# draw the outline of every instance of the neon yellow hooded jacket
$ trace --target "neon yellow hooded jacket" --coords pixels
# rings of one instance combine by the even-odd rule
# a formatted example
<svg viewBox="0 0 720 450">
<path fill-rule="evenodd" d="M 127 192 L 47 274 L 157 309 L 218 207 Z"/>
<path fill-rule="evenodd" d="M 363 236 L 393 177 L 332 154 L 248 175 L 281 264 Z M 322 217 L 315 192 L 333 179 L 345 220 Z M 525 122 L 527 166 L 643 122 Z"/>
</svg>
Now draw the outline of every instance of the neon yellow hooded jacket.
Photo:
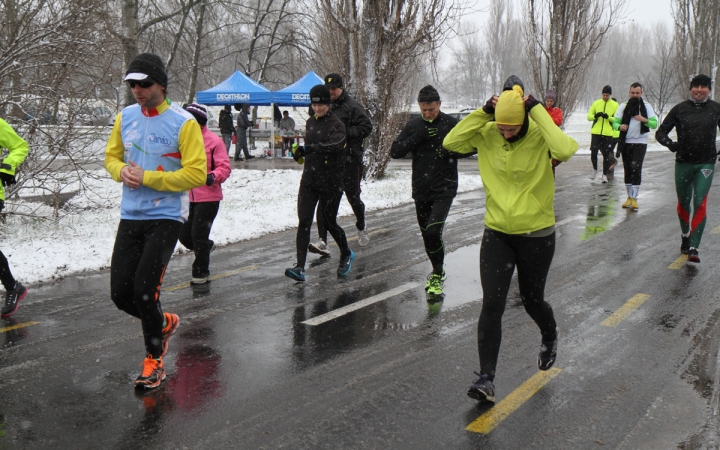
<svg viewBox="0 0 720 450">
<path fill-rule="evenodd" d="M 591 106 L 588 112 L 587 120 L 593 122 L 591 130 L 591 134 L 615 137 L 615 131 L 612 126 L 615 114 L 619 106 L 617 102 L 611 99 L 609 99 L 606 103 L 602 98 L 595 101 Z M 607 119 L 600 117 L 596 120 L 595 113 L 602 112 L 608 115 Z"/>
<path fill-rule="evenodd" d="M 444 139 L 443 146 L 449 151 L 463 154 L 470 153 L 477 149 L 479 170 L 486 194 L 486 212 L 484 222 L 486 227 L 507 234 L 525 234 L 547 228 L 555 224 L 554 207 L 554 180 L 549 152 L 552 158 L 566 162 L 578 149 L 577 142 L 565 134 L 554 122 L 541 103 L 530 109 L 529 127 L 525 136 L 513 143 L 508 142 L 498 131 L 493 115 L 485 113 L 482 108 L 475 111 L 456 125 Z"/>
<path fill-rule="evenodd" d="M 4 120 L 0 118 L 0 148 L 4 148 L 8 149 L 8 156 L 3 159 L 0 167 L 0 171 L 14 176 L 18 167 L 25 159 L 28 153 L 29 147 L 27 142 L 19 136 L 11 126 Z M 0 186 L 0 200 L 5 200 L 5 191 L 1 183 Z"/>
</svg>

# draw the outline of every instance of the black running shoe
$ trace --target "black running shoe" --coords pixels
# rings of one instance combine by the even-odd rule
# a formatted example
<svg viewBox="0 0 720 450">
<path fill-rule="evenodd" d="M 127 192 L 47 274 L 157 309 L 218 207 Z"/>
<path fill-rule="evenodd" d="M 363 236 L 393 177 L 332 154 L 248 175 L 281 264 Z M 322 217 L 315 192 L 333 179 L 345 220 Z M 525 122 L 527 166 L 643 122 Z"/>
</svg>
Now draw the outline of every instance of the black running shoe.
<svg viewBox="0 0 720 450">
<path fill-rule="evenodd" d="M 700 260 L 697 249 L 690 247 L 687 253 L 688 257 L 686 261 L 696 263 L 700 263 Z"/>
<path fill-rule="evenodd" d="M 494 383 L 489 379 L 487 374 L 481 374 L 474 372 L 479 378 L 473 382 L 472 386 L 467 390 L 467 396 L 480 402 L 495 402 Z"/>
<path fill-rule="evenodd" d="M 681 240 L 682 238 L 681 245 L 681 254 L 688 254 L 688 252 L 690 248 L 690 238 L 682 235 Z"/>
<path fill-rule="evenodd" d="M 559 335 L 559 329 L 556 328 L 556 338 L 552 341 L 541 341 L 541 350 L 538 356 L 538 366 L 539 370 L 545 371 L 551 368 L 556 360 L 557 352 L 557 346 Z"/>
<path fill-rule="evenodd" d="M 15 289 L 6 292 L 5 300 L 5 304 L 0 312 L 0 317 L 4 318 L 12 315 L 17 310 L 19 301 L 23 299 L 27 295 L 28 289 L 18 281 L 16 281 Z"/>
</svg>

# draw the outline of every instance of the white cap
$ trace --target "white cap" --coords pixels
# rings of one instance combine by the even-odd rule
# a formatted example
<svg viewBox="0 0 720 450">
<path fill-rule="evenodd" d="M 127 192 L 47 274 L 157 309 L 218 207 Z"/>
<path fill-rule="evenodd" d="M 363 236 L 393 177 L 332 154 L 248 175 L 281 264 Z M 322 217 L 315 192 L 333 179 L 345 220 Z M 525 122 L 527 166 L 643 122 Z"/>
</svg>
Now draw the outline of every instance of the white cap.
<svg viewBox="0 0 720 450">
<path fill-rule="evenodd" d="M 131 80 L 141 81 L 146 79 L 150 77 L 146 74 L 137 72 L 132 72 L 134 73 L 129 73 L 125 76 L 124 81 Z"/>
</svg>

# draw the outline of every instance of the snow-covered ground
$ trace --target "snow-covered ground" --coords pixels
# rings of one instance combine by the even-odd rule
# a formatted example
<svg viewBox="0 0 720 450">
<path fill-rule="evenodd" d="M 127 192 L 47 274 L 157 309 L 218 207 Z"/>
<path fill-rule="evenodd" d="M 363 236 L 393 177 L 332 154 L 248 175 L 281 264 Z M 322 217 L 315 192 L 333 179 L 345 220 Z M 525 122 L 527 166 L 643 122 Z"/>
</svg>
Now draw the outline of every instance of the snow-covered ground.
<svg viewBox="0 0 720 450">
<path fill-rule="evenodd" d="M 118 221 L 121 186 L 110 179 L 101 169 L 97 180 L 86 180 L 90 187 L 85 193 L 75 196 L 67 203 L 64 215 L 56 221 L 41 221 L 19 216 L 8 216 L 0 234 L 0 248 L 9 260 L 12 272 L 18 279 L 28 283 L 55 279 L 74 273 L 104 268 L 109 266 Z M 236 169 L 223 187 L 224 198 L 210 236 L 219 246 L 297 227 L 296 202 L 301 172 L 297 170 L 258 170 Z M 385 180 L 369 183 L 363 182 L 363 199 L 369 212 L 411 202 L 411 180 L 409 170 L 391 170 Z M 585 112 L 579 111 L 567 122 L 566 131 L 579 142 L 579 154 L 589 154 L 590 124 L 585 118 Z M 460 173 L 460 192 L 482 188 L 480 176 Z M 8 201 L 9 207 L 21 209 L 43 207 L 20 200 Z M 343 199 L 339 214 L 343 216 L 352 214 L 349 204 Z M 651 138 L 648 151 L 659 151 L 664 149 Z M 185 250 L 179 243 L 176 252 Z"/>
</svg>

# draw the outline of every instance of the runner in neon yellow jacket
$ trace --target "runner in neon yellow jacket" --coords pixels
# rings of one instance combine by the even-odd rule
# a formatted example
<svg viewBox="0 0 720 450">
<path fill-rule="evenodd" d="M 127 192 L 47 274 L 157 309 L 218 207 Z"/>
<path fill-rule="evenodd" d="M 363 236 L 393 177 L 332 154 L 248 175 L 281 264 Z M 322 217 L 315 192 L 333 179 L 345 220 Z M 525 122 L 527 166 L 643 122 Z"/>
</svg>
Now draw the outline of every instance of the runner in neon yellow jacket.
<svg viewBox="0 0 720 450">
<path fill-rule="evenodd" d="M 466 393 L 469 397 L 482 402 L 495 402 L 494 383 L 501 340 L 502 316 L 505 309 L 509 287 L 516 267 L 521 297 L 526 311 L 539 327 L 541 334 L 541 348 L 537 361 L 539 370 L 548 370 L 553 366 L 557 355 L 558 331 L 552 308 L 544 299 L 545 284 L 555 250 L 554 183 L 550 157 L 565 162 L 578 150 L 578 144 L 557 127 L 543 105 L 531 96 L 523 97 L 522 82 L 513 75 L 507 80 L 504 91 L 500 97 L 493 96 L 484 107 L 473 112 L 448 133 L 442 144 L 450 152 L 469 153 L 477 150 L 479 167 L 486 195 L 485 227 L 480 250 L 480 274 L 483 298 L 477 333 L 480 368 L 478 376 Z"/>
<path fill-rule="evenodd" d="M 554 194 L 554 182 L 548 150 L 552 158 L 565 162 L 578 150 L 578 143 L 558 128 L 541 103 L 537 103 L 530 110 L 526 135 L 515 142 L 508 142 L 498 130 L 494 115 L 480 108 L 461 121 L 444 139 L 443 145 L 448 151 L 465 154 L 477 150 L 479 168 L 486 194 L 487 210 L 484 223 L 487 227 L 509 234 L 521 234 L 536 231 L 554 225 L 555 221 L 553 206 Z"/>
<path fill-rule="evenodd" d="M 8 149 L 8 156 L 4 158 L 0 164 L 0 212 L 4 207 L 5 194 L 4 187 L 16 183 L 15 176 L 17 168 L 25 159 L 28 153 L 28 145 L 26 141 L 19 136 L 9 124 L 0 118 L 0 148 L 4 148 Z M 26 296 L 28 289 L 13 277 L 7 259 L 1 251 L 0 253 L 0 281 L 4 286 L 6 291 L 4 304 L 0 312 L 0 317 L 4 318 L 13 315 L 17 309 L 19 301 Z"/>
<path fill-rule="evenodd" d="M 26 141 L 19 136 L 9 124 L 0 118 L 0 148 L 7 148 L 9 153 L 2 161 L 0 165 L 0 180 L 2 180 L 2 184 L 0 187 L 0 200 L 5 201 L 5 193 L 4 186 L 11 184 L 15 184 L 15 176 L 17 168 L 25 159 L 28 153 L 28 145 Z"/>
</svg>

